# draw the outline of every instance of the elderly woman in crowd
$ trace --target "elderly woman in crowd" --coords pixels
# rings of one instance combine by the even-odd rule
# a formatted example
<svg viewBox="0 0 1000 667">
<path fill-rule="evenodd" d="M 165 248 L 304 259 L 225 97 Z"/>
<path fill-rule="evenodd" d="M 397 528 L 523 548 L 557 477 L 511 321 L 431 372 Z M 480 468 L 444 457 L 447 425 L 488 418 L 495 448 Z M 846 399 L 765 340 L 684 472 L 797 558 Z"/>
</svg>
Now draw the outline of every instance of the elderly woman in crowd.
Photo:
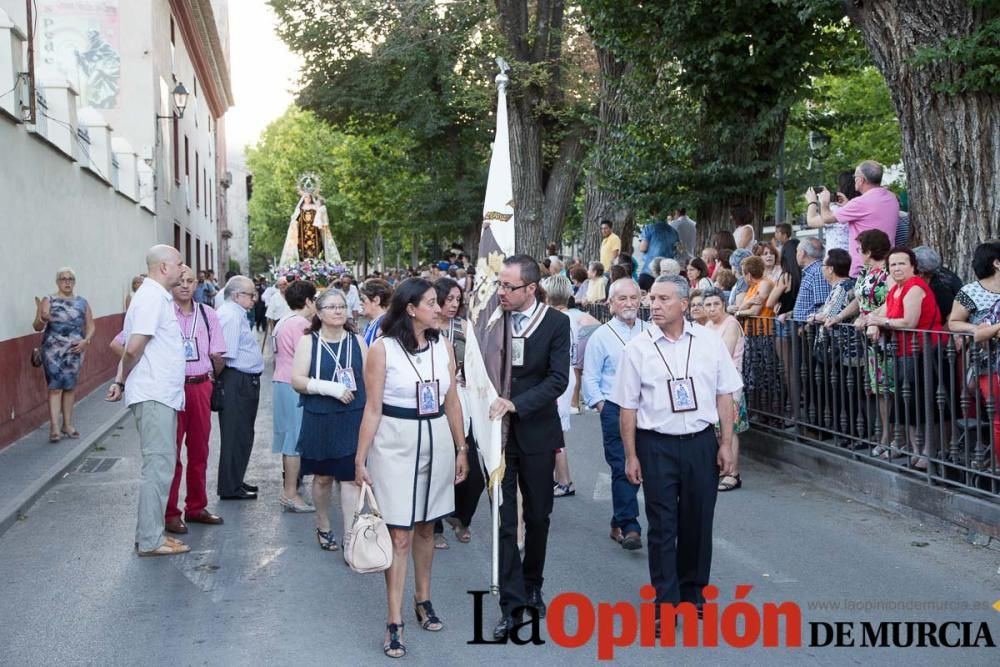
<svg viewBox="0 0 1000 667">
<path fill-rule="evenodd" d="M 916 257 L 909 248 L 896 247 L 890 250 L 888 257 L 888 269 L 893 282 L 884 304 L 868 316 L 866 333 L 875 342 L 882 336 L 882 329 L 916 329 L 926 331 L 942 330 L 942 318 L 937 302 L 928 284 L 916 274 Z M 938 342 L 937 334 L 897 333 L 894 337 L 896 356 L 901 359 L 904 381 L 912 388 L 901 404 L 901 414 L 896 415 L 896 421 L 906 420 L 910 444 L 913 454 L 910 462 L 916 469 L 927 470 L 928 458 L 934 449 L 933 428 L 921 448 L 918 447 L 917 429 L 928 420 L 928 415 L 923 414 L 926 392 L 933 392 L 938 382 L 932 381 L 929 387 L 924 380 L 924 364 L 922 348 L 925 343 L 935 346 Z M 929 419 L 936 421 L 937 409 L 932 409 L 935 415 Z M 936 376 L 936 368 L 932 367 L 929 373 Z M 888 458 L 888 453 L 882 453 L 883 458 Z"/>
<path fill-rule="evenodd" d="M 708 290 L 694 289 L 689 293 L 689 305 L 688 316 L 689 320 L 698 324 L 706 325 L 708 321 L 708 316 L 704 308 L 704 301 L 703 294 Z"/>
<path fill-rule="evenodd" d="M 576 302 L 579 303 L 585 300 L 587 287 L 588 275 L 588 270 L 581 265 L 576 265 L 570 270 L 569 275 L 572 282 L 574 291 L 573 295 Z"/>
<path fill-rule="evenodd" d="M 142 284 L 146 276 L 145 274 L 141 274 L 134 277 L 131 282 L 131 291 L 126 295 L 125 304 L 125 310 L 127 311 L 131 303 L 134 294 Z"/>
<path fill-rule="evenodd" d="M 436 288 L 428 281 L 416 278 L 405 280 L 397 286 L 384 319 L 381 338 L 377 339 L 366 358 L 365 385 L 367 396 L 355 463 L 356 483 L 370 483 L 393 542 L 392 566 L 385 572 L 388 613 L 383 651 L 387 657 L 400 658 L 407 652 L 401 640 L 404 627 L 402 612 L 408 562 L 412 550 L 414 565 L 416 619 L 424 630 L 435 632 L 445 628 L 430 602 L 431 575 L 434 550 L 434 521 L 452 514 L 455 508 L 454 485 L 464 481 L 468 466 L 462 412 L 456 388 L 456 365 L 453 347 L 436 329 L 440 309 Z"/>
<path fill-rule="evenodd" d="M 366 346 L 370 347 L 380 334 L 381 324 L 392 294 L 392 289 L 386 281 L 376 278 L 372 278 L 365 281 L 360 288 L 360 299 L 363 315 L 369 321 L 364 334 L 364 339 Z"/>
<path fill-rule="evenodd" d="M 312 327 L 312 319 L 316 312 L 314 304 L 316 289 L 313 283 L 305 280 L 296 280 L 289 285 L 285 293 L 285 300 L 292 311 L 276 323 L 273 331 L 274 349 L 274 370 L 272 378 L 273 428 L 272 453 L 282 454 L 283 474 L 283 491 L 278 503 L 288 512 L 312 512 L 314 508 L 301 497 L 298 490 L 300 467 L 299 439 L 303 413 L 299 395 L 293 387 L 292 380 L 293 361 L 299 340 Z"/>
<path fill-rule="evenodd" d="M 605 268 L 601 262 L 595 261 L 589 264 L 588 271 L 587 289 L 586 294 L 582 302 L 583 305 L 604 303 L 607 299 L 607 295 L 608 279 L 605 275 Z"/>
<path fill-rule="evenodd" d="M 346 297 L 340 290 L 328 289 L 316 300 L 315 311 L 307 335 L 300 336 L 296 346 L 291 377 L 293 386 L 302 396 L 303 413 L 298 448 L 302 458 L 302 473 L 313 475 L 312 490 L 316 513 L 316 538 L 320 548 L 326 551 L 338 551 L 329 511 L 334 481 L 339 482 L 344 535 L 349 530 L 359 495 L 359 488 L 352 483 L 355 478 L 354 461 L 366 395 L 362 377 L 367 348 L 356 334 L 348 318 L 348 305 Z"/>
<path fill-rule="evenodd" d="M 50 422 L 49 442 L 58 442 L 62 435 L 77 439 L 81 435 L 73 425 L 76 388 L 85 350 L 89 347 L 96 330 L 91 309 L 86 299 L 75 294 L 76 276 L 72 268 L 64 267 L 55 272 L 58 292 L 40 299 L 36 297 L 36 312 L 33 324 L 34 331 L 42 331 L 41 348 L 42 362 L 48 386 L 48 398 Z M 62 422 L 60 431 L 60 414 Z"/>
<path fill-rule="evenodd" d="M 743 330 L 736 319 L 726 312 L 722 291 L 714 288 L 703 293 L 704 308 L 707 318 L 707 327 L 717 332 L 723 339 L 738 371 L 742 377 L 744 355 L 746 340 Z M 741 390 L 733 394 L 735 423 L 732 442 L 733 454 L 733 473 L 720 476 L 718 490 L 723 492 L 741 488 L 742 482 L 738 469 L 738 456 L 739 450 L 738 435 L 749 430 L 749 424 L 746 394 Z"/>
<path fill-rule="evenodd" d="M 884 304 L 889 290 L 889 275 L 886 262 L 891 246 L 889 238 L 883 231 L 873 229 L 861 233 L 856 238 L 862 258 L 863 264 L 855 282 L 855 299 L 837 315 L 827 320 L 827 326 L 834 326 L 855 317 L 854 326 L 859 331 L 864 331 L 868 324 L 868 317 Z M 891 436 L 889 421 L 890 406 L 888 396 L 894 385 L 894 365 L 881 345 L 868 346 L 865 356 L 871 391 L 878 397 L 880 414 L 881 441 L 872 454 L 880 456 L 887 451 Z M 851 357 L 857 353 L 853 350 L 848 350 Z"/>
<path fill-rule="evenodd" d="M 737 249 L 731 256 L 730 260 L 736 280 L 734 285 L 729 292 L 727 302 L 727 312 L 733 314 L 741 309 L 743 300 L 748 287 L 748 283 L 743 274 L 742 265 L 742 261 L 753 254 L 748 250 L 744 249 Z"/>
</svg>

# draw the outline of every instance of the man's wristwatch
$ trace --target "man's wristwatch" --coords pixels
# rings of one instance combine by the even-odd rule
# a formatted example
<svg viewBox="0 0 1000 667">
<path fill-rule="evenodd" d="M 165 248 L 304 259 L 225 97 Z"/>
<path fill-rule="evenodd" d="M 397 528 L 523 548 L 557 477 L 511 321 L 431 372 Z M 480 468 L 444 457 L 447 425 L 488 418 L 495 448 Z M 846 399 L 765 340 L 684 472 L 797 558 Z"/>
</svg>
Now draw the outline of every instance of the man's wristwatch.
<svg viewBox="0 0 1000 667">
<path fill-rule="evenodd" d="M 125 383 L 119 381 L 115 381 L 114 383 L 113 381 L 113 385 L 116 385 L 120 387 L 123 392 L 125 388 Z"/>
</svg>

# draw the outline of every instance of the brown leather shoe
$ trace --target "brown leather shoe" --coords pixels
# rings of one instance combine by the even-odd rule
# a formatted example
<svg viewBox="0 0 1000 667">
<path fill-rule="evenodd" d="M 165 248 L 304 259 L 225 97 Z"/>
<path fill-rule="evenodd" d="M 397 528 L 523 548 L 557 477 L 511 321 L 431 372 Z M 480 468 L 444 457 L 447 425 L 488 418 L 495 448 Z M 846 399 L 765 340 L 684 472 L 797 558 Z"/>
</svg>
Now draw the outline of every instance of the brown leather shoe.
<svg viewBox="0 0 1000 667">
<path fill-rule="evenodd" d="M 610 538 L 617 543 L 621 544 L 624 538 L 622 532 L 621 528 L 617 527 L 612 527 L 610 534 Z"/>
<path fill-rule="evenodd" d="M 212 514 L 207 510 L 203 510 L 197 514 L 185 516 L 186 521 L 193 523 L 198 523 L 216 525 L 223 524 L 224 522 L 223 518 L 217 515 Z"/>
<path fill-rule="evenodd" d="M 170 533 L 177 534 L 185 534 L 189 532 L 187 527 L 180 517 L 175 517 L 165 521 L 165 530 Z"/>
<path fill-rule="evenodd" d="M 640 534 L 636 531 L 629 531 L 624 537 L 621 543 L 623 548 L 626 550 L 636 550 L 642 548 L 642 542 Z"/>
</svg>

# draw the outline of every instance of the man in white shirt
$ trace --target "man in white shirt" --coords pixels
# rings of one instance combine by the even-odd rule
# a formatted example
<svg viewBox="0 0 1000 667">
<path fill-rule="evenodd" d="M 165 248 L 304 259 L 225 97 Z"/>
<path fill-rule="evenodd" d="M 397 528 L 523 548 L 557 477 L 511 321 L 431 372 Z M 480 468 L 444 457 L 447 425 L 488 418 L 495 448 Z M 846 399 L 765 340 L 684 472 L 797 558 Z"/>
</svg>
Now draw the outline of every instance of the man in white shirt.
<svg viewBox="0 0 1000 667">
<path fill-rule="evenodd" d="M 136 535 L 136 546 L 139 556 L 175 555 L 189 551 L 189 547 L 174 538 L 164 535 L 164 515 L 176 460 L 177 411 L 184 409 L 185 358 L 182 334 L 176 318 L 171 290 L 180 283 L 183 264 L 179 252 L 170 246 L 156 245 L 147 252 L 148 277 L 136 292 L 127 311 L 124 324 L 125 348 L 114 383 L 108 389 L 107 400 L 114 402 L 124 398 L 134 416 L 139 434 L 142 462 Z"/>
<path fill-rule="evenodd" d="M 677 609 L 692 621 L 695 613 L 700 617 L 711 568 L 712 526 L 720 472 L 734 474 L 732 440 L 734 419 L 732 393 L 742 388 L 742 381 L 722 338 L 715 332 L 685 319 L 688 304 L 689 282 L 679 276 L 659 276 L 650 290 L 652 326 L 626 344 L 611 400 L 621 406 L 620 424 L 629 481 L 643 485 L 648 526 L 648 556 L 651 581 L 656 590 L 657 635 L 661 604 L 682 605 Z M 721 442 L 717 441 L 714 426 L 721 423 Z M 669 626 L 663 632 L 674 632 Z"/>
</svg>

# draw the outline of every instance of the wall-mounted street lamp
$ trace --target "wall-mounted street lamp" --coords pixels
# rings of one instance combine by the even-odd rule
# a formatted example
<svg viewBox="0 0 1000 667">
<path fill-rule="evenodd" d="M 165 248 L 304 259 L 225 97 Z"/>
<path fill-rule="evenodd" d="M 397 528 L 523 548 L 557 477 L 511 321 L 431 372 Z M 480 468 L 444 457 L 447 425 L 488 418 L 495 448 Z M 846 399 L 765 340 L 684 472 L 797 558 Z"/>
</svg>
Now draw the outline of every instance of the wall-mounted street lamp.
<svg viewBox="0 0 1000 667">
<path fill-rule="evenodd" d="M 177 111 L 177 117 L 178 119 L 182 118 L 187 105 L 189 94 L 182 82 L 178 82 L 171 94 L 173 99 L 174 105 Z M 156 115 L 157 119 L 169 119 L 173 118 L 173 115 L 166 116 Z"/>
</svg>

